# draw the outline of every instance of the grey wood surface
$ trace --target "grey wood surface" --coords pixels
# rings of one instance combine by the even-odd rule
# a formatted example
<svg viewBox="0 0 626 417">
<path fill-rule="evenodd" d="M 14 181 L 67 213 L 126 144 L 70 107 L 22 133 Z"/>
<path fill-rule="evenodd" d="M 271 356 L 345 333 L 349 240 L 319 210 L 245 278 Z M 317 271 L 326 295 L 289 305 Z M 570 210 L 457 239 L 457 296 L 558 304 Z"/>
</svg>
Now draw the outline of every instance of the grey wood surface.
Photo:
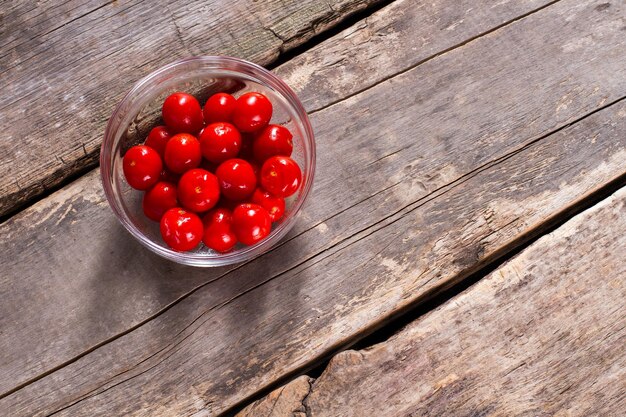
<svg viewBox="0 0 626 417">
<path fill-rule="evenodd" d="M 286 83 L 299 87 L 299 94 L 306 109 L 310 112 L 315 112 L 367 89 L 374 85 L 423 63 L 501 27 L 552 4 L 554 0 L 500 1 L 470 0 L 417 2 L 410 0 L 396 0 L 373 17 L 361 20 L 330 42 L 326 42 L 285 63 L 279 71 Z"/>
<path fill-rule="evenodd" d="M 130 240 L 107 209 L 94 172 L 1 225 L 8 273 L 0 283 L 4 295 L 18 306 L 35 297 L 43 302 L 3 313 L 0 325 L 9 337 L 2 339 L 4 393 L 29 380 L 31 384 L 1 400 L 0 406 L 18 415 L 45 414 L 80 401 L 63 412 L 73 415 L 173 412 L 214 414 L 379 325 L 406 306 L 454 282 L 495 255 L 506 251 L 598 187 L 624 174 L 624 112 L 623 101 L 590 116 L 561 132 L 550 134 L 626 95 L 619 8 L 598 8 L 598 2 L 567 2 L 556 4 L 398 74 L 361 93 L 312 114 L 321 154 L 315 192 L 290 240 L 268 254 L 223 276 L 228 270 L 199 271 L 162 262 Z M 399 27 L 416 23 L 386 13 L 386 8 L 368 20 L 386 19 Z M 310 52 L 322 58 L 324 47 L 346 38 L 350 29 Z M 299 92 L 308 86 L 306 77 L 294 85 Z M 359 63 L 345 61 L 346 72 Z M 76 254 L 76 262 L 68 262 L 69 254 Z M 385 126 L 384 134 L 372 127 Z"/>
<path fill-rule="evenodd" d="M 139 278 L 129 280 L 125 272 L 119 271 L 113 275 L 104 269 L 110 265 L 120 265 L 119 253 L 116 249 L 121 243 L 104 238 L 94 240 L 95 247 L 87 247 L 84 241 L 77 241 L 72 249 L 67 242 L 54 240 L 55 236 L 65 234 L 76 236 L 105 236 L 115 226 L 108 222 L 113 218 L 103 201 L 98 179 L 93 178 L 87 187 L 79 187 L 68 193 L 60 193 L 29 213 L 22 222 L 19 217 L 6 225 L 7 230 L 22 234 L 22 227 L 30 222 L 37 222 L 38 226 L 29 228 L 32 232 L 16 242 L 8 257 L 13 258 L 6 277 L 21 276 L 20 284 L 11 281 L 11 296 L 28 300 L 34 293 L 44 297 L 62 297 L 64 293 L 74 301 L 67 303 L 61 303 L 56 311 L 46 303 L 32 307 L 25 315 L 16 313 L 11 328 L 21 335 L 6 354 L 7 366 L 11 366 L 22 382 L 56 367 L 156 314 L 179 297 L 205 282 L 210 281 L 224 271 L 188 274 L 193 278 L 181 277 L 172 282 L 169 278 L 172 268 L 169 264 L 156 263 L 165 269 L 160 271 L 163 289 L 151 288 L 155 283 L 154 271 L 141 272 L 142 266 L 131 267 L 129 273 Z M 318 207 L 323 211 L 315 213 L 301 223 L 299 230 L 304 230 L 363 199 L 387 186 L 382 180 L 369 188 L 354 190 L 353 198 L 336 199 L 344 190 L 328 186 Z M 303 61 L 316 62 L 321 71 L 326 65 L 324 51 L 327 45 L 341 44 L 341 48 L 347 51 L 352 49 L 344 34 L 355 32 L 351 28 L 318 48 L 303 55 L 278 70 L 278 74 L 286 77 L 305 99 L 314 89 L 308 87 L 309 83 L 318 84 L 317 80 L 294 79 L 293 67 L 304 66 Z M 393 8 L 380 10 L 370 21 L 380 30 L 386 32 L 391 22 L 399 28 L 422 27 L 411 23 L 421 21 L 421 15 L 405 14 L 407 22 L 395 19 L 401 13 L 394 4 Z M 495 26 L 514 19 L 521 11 L 513 7 L 509 9 L 494 8 L 490 14 L 484 2 L 482 14 L 490 17 L 481 20 L 484 26 L 489 22 Z M 64 338 L 65 331 L 88 317 L 94 309 L 100 320 L 89 332 Z M 334 163 L 333 151 L 328 150 L 320 158 L 320 172 L 332 181 L 332 175 L 346 176 Z M 389 40 L 388 44 L 377 44 L 372 47 L 380 49 L 395 47 L 396 37 L 421 38 L 434 29 L 425 25 L 422 30 L 380 37 Z M 69 215 L 65 231 L 51 230 L 63 226 L 58 218 L 50 224 L 45 224 L 46 215 L 59 209 Z M 64 340 L 49 351 L 45 341 L 32 347 L 32 337 L 38 333 L 46 340 Z M 111 289 L 111 303 L 116 305 L 115 309 L 108 308 L 100 296 L 101 289 L 99 282 Z M 46 317 L 46 322 L 59 324 L 33 329 L 32 335 L 27 325 L 37 317 Z M 336 124 L 332 112 L 326 112 L 318 124 L 328 130 Z M 347 73 L 361 67 L 361 63 L 346 59 L 344 67 Z M 82 260 L 75 264 L 68 264 L 67 255 L 77 250 Z M 449 30 L 438 38 L 443 51 L 455 38 L 446 41 Z M 373 164 L 361 175 L 362 179 L 377 171 L 380 165 Z M 385 155 L 387 149 L 381 146 L 371 150 L 377 153 L 372 160 Z M 481 32 L 470 26 L 465 35 L 470 38 Z M 355 138 L 355 147 L 370 141 L 371 136 L 366 138 Z M 85 297 L 102 301 L 100 311 Z M 13 378 L 7 378 L 2 389 L 7 389 L 16 382 Z M 356 166 L 369 156 L 362 155 L 356 160 L 347 162 Z M 82 228 L 77 220 L 89 219 L 93 220 Z M 22 352 L 27 346 L 33 357 L 23 357 Z M 317 97 L 315 103 L 328 104 L 329 100 Z M 102 270 L 107 277 L 104 281 L 94 271 Z M 13 254 L 20 250 L 25 250 L 23 257 L 15 258 Z M 442 178 L 434 180 L 433 188 L 443 184 Z M 408 138 L 399 138 L 393 146 L 399 146 Z M 86 199 L 96 203 L 87 207 L 81 201 Z M 402 2 L 404 9 L 412 11 L 412 5 Z M 384 90 L 379 90 L 377 97 L 384 101 Z M 326 202 L 336 200 L 340 206 L 334 207 Z M 446 20 L 439 29 L 443 30 L 451 24 Z M 349 84 L 343 84 L 347 95 L 351 92 Z M 100 257 L 112 251 L 110 260 Z M 322 94 L 333 86 L 317 89 Z M 322 133 L 318 136 L 324 140 L 331 135 Z M 41 261 L 48 265 L 32 269 Z M 39 244 L 30 247 L 36 235 Z M 352 208 L 353 212 L 362 209 L 363 205 Z M 66 277 L 76 277 L 70 285 Z M 39 271 L 43 268 L 46 273 L 43 277 Z M 410 47 L 403 51 L 410 55 Z M 118 239 L 128 239 L 125 234 Z"/>
<path fill-rule="evenodd" d="M 541 238 L 505 264 L 464 292 L 412 323 L 388 340 L 363 350 L 349 350 L 337 354 L 317 380 L 303 376 L 280 388 L 240 412 L 237 417 L 454 416 L 619 416 L 626 410 L 626 264 L 626 187 L 611 197 L 574 218 L 555 231 Z"/>
<path fill-rule="evenodd" d="M 286 1 L 273 0 L 260 2 L 253 0 L 223 1 L 101 1 L 8 2 L 1 5 L 2 27 L 0 31 L 0 113 L 0 217 L 29 201 L 68 178 L 96 165 L 105 125 L 114 107 L 137 80 L 152 71 L 179 58 L 198 55 L 230 55 L 248 59 L 261 64 L 269 64 L 282 52 L 290 50 L 356 12 L 376 3 L 376 0 Z"/>
</svg>

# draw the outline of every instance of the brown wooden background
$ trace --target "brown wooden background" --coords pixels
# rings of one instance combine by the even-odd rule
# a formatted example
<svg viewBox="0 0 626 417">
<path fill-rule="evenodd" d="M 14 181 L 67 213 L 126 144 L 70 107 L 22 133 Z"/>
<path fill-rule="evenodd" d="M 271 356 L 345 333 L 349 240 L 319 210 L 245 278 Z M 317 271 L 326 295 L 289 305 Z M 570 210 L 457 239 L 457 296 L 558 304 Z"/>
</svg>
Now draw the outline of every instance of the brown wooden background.
<svg viewBox="0 0 626 417">
<path fill-rule="evenodd" d="M 620 415 L 626 408 L 626 304 L 625 218 L 626 148 L 626 8 L 624 1 L 458 0 L 226 1 L 8 1 L 0 4 L 0 241 L 2 268 L 0 287 L 0 416 L 216 415 L 240 413 L 247 416 Z M 211 54 L 234 55 L 270 67 L 300 95 L 316 131 L 318 154 L 315 188 L 296 227 L 278 247 L 246 264 L 207 270 L 180 266 L 158 258 L 135 242 L 112 215 L 101 188 L 96 162 L 104 128 L 112 109 L 138 78 L 180 57 Z"/>
</svg>

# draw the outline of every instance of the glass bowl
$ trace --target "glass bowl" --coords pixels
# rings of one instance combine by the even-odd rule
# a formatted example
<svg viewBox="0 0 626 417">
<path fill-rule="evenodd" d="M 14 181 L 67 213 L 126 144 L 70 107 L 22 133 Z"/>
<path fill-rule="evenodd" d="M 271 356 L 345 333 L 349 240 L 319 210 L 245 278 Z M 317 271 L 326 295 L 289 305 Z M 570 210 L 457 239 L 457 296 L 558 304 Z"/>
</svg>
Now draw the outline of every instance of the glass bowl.
<svg viewBox="0 0 626 417">
<path fill-rule="evenodd" d="M 296 95 L 284 82 L 262 67 L 240 59 L 221 56 L 203 56 L 179 60 L 155 71 L 136 83 L 117 106 L 107 124 L 100 153 L 100 173 L 106 197 L 114 213 L 125 228 L 146 247 L 159 255 L 178 263 L 202 267 L 219 266 L 241 262 L 257 256 L 267 251 L 289 232 L 293 226 L 312 186 L 315 167 L 315 143 L 312 128 L 305 110 Z M 211 250 L 201 244 L 192 252 L 176 252 L 167 247 L 161 237 L 158 223 L 150 220 L 143 214 L 141 203 L 143 192 L 131 189 L 125 181 L 122 169 L 122 158 L 127 149 L 143 141 L 152 127 L 161 123 L 161 105 L 167 96 L 177 90 L 196 95 L 202 106 L 210 95 L 222 91 L 229 92 L 236 97 L 248 91 L 256 91 L 264 94 L 271 100 L 274 110 L 271 123 L 286 125 L 293 134 L 293 157 L 302 168 L 303 182 L 297 193 L 286 200 L 286 211 L 282 219 L 273 224 L 270 235 L 253 246 L 238 245 L 230 252 L 223 254 Z"/>
</svg>

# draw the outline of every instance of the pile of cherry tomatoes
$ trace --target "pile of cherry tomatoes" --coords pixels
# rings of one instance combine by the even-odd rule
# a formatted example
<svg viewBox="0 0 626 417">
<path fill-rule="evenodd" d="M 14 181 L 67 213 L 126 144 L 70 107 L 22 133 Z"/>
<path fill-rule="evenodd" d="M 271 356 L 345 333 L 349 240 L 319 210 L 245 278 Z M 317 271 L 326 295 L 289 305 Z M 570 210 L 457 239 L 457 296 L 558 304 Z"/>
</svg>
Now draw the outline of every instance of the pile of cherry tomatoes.
<svg viewBox="0 0 626 417">
<path fill-rule="evenodd" d="M 167 245 L 175 251 L 191 251 L 201 243 L 218 252 L 228 252 L 239 242 L 245 245 L 253 245 L 269 235 L 272 222 L 278 221 L 285 213 L 285 198 L 294 194 L 302 184 L 302 173 L 297 163 L 290 157 L 293 151 L 292 134 L 285 126 L 270 124 L 273 110 L 272 104 L 266 96 L 257 92 L 248 92 L 236 98 L 226 93 L 217 93 L 209 98 L 203 108 L 195 97 L 179 91 L 167 97 L 162 105 L 162 118 L 165 125 L 153 127 L 143 145 L 132 146 L 123 156 L 123 171 L 128 184 L 135 189 L 145 191 L 142 204 L 144 214 L 149 218 L 160 223 L 161 236 Z"/>
</svg>

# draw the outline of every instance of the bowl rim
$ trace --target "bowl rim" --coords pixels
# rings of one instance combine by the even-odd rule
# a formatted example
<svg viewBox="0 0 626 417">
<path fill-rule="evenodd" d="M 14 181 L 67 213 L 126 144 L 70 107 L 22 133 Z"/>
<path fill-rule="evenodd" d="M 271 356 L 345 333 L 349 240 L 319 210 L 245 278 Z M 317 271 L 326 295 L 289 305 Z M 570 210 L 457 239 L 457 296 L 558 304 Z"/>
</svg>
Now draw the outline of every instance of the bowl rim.
<svg viewBox="0 0 626 417">
<path fill-rule="evenodd" d="M 108 121 L 105 129 L 99 157 L 101 182 L 109 205 L 117 218 L 127 231 L 148 249 L 165 258 L 181 264 L 204 267 L 222 266 L 246 261 L 267 252 L 290 231 L 310 193 L 314 179 L 316 164 L 316 150 L 314 133 L 307 112 L 294 91 L 281 79 L 260 65 L 238 58 L 227 56 L 194 56 L 176 60 L 157 69 L 138 80 L 115 107 Z M 141 232 L 126 216 L 123 209 L 119 207 L 111 179 L 113 174 L 111 167 L 113 161 L 112 148 L 116 130 L 114 123 L 116 117 L 140 90 L 157 78 L 184 65 L 195 62 L 224 66 L 228 66 L 227 70 L 238 72 L 243 68 L 253 71 L 255 77 L 261 76 L 260 83 L 265 84 L 266 79 L 270 81 L 270 87 L 278 91 L 292 107 L 304 129 L 303 141 L 307 142 L 311 154 L 305 159 L 309 165 L 303 187 L 288 216 L 264 239 L 254 245 L 244 247 L 236 251 L 222 254 L 216 253 L 177 252 L 156 243 Z"/>
</svg>

